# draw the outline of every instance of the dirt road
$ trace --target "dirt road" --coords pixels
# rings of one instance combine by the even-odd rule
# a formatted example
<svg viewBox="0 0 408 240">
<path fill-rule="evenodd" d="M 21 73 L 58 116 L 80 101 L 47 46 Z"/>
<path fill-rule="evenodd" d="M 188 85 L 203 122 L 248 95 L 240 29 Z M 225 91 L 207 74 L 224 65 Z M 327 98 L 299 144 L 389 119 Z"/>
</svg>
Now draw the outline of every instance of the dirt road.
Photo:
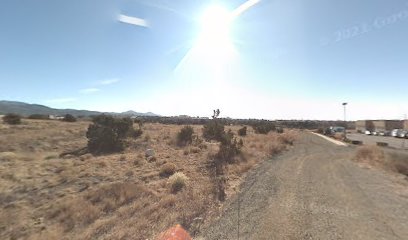
<svg viewBox="0 0 408 240">
<path fill-rule="evenodd" d="M 222 217 L 205 229 L 202 235 L 204 239 L 238 239 L 238 199 L 240 204 L 239 239 L 374 239 L 407 239 L 408 233 L 408 182 L 401 176 L 379 170 L 363 168 L 350 160 L 356 150 L 352 147 L 338 146 L 310 133 L 303 133 L 293 149 L 278 157 L 264 162 L 250 173 L 241 187 L 241 193 L 226 204 Z"/>
</svg>

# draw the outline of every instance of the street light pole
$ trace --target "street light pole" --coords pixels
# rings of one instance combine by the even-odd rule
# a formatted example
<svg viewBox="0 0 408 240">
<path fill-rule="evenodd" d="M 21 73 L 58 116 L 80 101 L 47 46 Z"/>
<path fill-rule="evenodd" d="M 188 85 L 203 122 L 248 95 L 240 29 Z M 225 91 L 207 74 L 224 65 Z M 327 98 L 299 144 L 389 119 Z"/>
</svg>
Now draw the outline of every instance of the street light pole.
<svg viewBox="0 0 408 240">
<path fill-rule="evenodd" d="M 344 125 L 345 127 L 344 138 L 347 138 L 347 129 L 346 114 L 346 105 L 349 103 L 345 102 L 343 103 L 342 104 L 344 108 Z"/>
<path fill-rule="evenodd" d="M 346 122 L 346 105 L 349 103 L 345 102 L 343 103 L 342 104 L 344 108 L 344 122 Z"/>
</svg>

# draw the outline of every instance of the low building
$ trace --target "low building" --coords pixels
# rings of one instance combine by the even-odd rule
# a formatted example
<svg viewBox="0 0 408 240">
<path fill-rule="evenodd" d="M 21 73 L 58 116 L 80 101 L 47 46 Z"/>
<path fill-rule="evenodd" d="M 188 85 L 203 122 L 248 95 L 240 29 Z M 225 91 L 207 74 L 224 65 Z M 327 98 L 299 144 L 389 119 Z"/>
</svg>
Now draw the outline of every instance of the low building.
<svg viewBox="0 0 408 240">
<path fill-rule="evenodd" d="M 360 121 L 356 121 L 356 130 L 359 132 L 363 132 L 368 131 L 372 132 L 373 131 L 381 132 L 390 131 L 394 129 L 400 129 L 404 127 L 408 127 L 408 121 L 407 123 L 403 123 L 403 121 L 397 120 L 358 120 Z"/>
<path fill-rule="evenodd" d="M 408 130 L 408 119 L 404 120 L 403 121 L 403 128 L 406 130 Z"/>
<path fill-rule="evenodd" d="M 374 127 L 375 128 L 372 120 L 357 120 L 355 124 L 357 132 L 365 132 L 366 130 L 370 131 L 374 131 Z"/>
<path fill-rule="evenodd" d="M 62 120 L 64 117 L 63 116 L 55 115 L 49 115 L 49 119 L 56 120 Z"/>
<path fill-rule="evenodd" d="M 403 128 L 403 122 L 399 120 L 374 120 L 373 122 L 374 126 L 374 130 L 378 132 L 390 131 L 394 129 L 399 129 Z"/>
</svg>

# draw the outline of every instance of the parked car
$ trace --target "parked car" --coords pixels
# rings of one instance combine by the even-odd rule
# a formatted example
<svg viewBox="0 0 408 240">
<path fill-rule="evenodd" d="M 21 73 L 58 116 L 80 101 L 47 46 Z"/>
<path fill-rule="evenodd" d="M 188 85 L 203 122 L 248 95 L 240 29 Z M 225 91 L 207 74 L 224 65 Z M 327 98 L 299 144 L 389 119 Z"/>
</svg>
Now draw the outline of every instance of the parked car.
<svg viewBox="0 0 408 240">
<path fill-rule="evenodd" d="M 391 132 L 389 131 L 381 131 L 377 134 L 380 136 L 390 136 L 391 134 Z"/>
<path fill-rule="evenodd" d="M 399 129 L 393 129 L 391 132 L 391 136 L 393 137 L 397 137 L 398 135 L 398 133 Z"/>
<path fill-rule="evenodd" d="M 367 135 L 371 135 L 371 132 L 367 130 L 363 133 Z"/>
<path fill-rule="evenodd" d="M 376 131 L 372 131 L 371 134 L 372 135 L 376 136 L 377 134 L 378 136 L 378 132 Z"/>
<path fill-rule="evenodd" d="M 408 138 L 408 131 L 405 130 L 401 130 L 398 135 L 399 138 Z"/>
</svg>

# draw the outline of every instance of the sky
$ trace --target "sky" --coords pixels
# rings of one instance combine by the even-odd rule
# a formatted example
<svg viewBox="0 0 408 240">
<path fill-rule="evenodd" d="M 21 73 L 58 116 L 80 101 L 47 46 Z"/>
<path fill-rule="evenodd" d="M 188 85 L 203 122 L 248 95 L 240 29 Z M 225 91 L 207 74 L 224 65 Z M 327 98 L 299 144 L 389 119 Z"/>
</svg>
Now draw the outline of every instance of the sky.
<svg viewBox="0 0 408 240">
<path fill-rule="evenodd" d="M 216 1 L 196 0 L 36 0 L 1 0 L 0 5 L 0 100 L 10 100 L 41 104 L 57 108 L 71 108 L 104 111 L 125 111 L 152 112 L 167 116 L 186 114 L 192 116 L 210 116 L 213 109 L 220 108 L 222 117 L 243 118 L 337 120 L 345 118 L 342 103 L 347 101 L 346 116 L 347 120 L 370 119 L 403 119 L 408 113 L 408 0 L 249 0 L 220 0 Z M 143 26 L 122 22 L 120 15 L 143 19 Z"/>
</svg>

